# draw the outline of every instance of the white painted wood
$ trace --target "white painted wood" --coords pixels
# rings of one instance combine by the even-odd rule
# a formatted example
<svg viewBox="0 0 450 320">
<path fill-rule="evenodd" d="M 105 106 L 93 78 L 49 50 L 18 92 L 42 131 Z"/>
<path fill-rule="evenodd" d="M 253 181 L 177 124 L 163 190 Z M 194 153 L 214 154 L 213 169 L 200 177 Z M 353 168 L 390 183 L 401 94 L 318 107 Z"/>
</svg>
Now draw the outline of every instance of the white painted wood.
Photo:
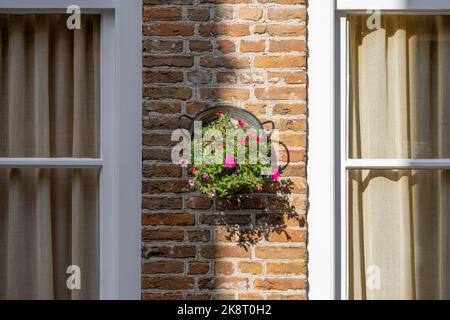
<svg viewBox="0 0 450 320">
<path fill-rule="evenodd" d="M 309 298 L 315 300 L 322 300 L 335 299 L 336 295 L 335 280 L 335 215 L 334 201 L 335 189 L 335 160 L 334 149 L 335 127 L 334 118 L 335 96 L 335 14 L 334 1 L 326 0 L 314 0 L 309 3 L 308 41 L 309 53 L 308 65 L 309 83 L 308 93 L 309 101 L 309 148 L 308 153 L 309 157 L 307 170 L 308 174 L 309 192 L 308 227 L 309 235 L 308 246 L 309 260 L 308 264 L 309 282 Z"/>
<path fill-rule="evenodd" d="M 393 169 L 450 169 L 450 159 L 350 159 L 346 161 L 345 166 L 347 170 L 356 169 L 386 169 L 384 170 Z"/>
<path fill-rule="evenodd" d="M 80 158 L 0 158 L 0 168 L 25 168 L 29 167 L 52 168 L 64 167 L 69 168 L 81 168 L 98 167 L 102 167 L 104 161 L 100 159 Z"/>
<path fill-rule="evenodd" d="M 368 10 L 366 9 L 379 10 L 446 10 L 450 9 L 450 1 L 446 0 L 337 0 L 337 10 Z"/>
</svg>

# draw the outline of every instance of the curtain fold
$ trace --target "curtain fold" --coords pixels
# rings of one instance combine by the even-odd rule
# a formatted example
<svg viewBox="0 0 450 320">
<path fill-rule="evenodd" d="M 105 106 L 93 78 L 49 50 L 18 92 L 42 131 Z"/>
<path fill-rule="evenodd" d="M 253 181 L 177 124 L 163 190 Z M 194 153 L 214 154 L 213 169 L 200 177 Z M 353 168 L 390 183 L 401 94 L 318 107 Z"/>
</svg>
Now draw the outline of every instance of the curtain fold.
<svg viewBox="0 0 450 320">
<path fill-rule="evenodd" d="M 350 16 L 350 127 L 349 157 L 364 159 L 417 159 L 450 158 L 450 83 L 450 17 L 446 16 L 382 16 L 381 29 L 369 30 L 366 25 L 367 16 Z M 349 202 L 349 292 L 352 299 L 450 299 L 450 170 L 350 170 L 348 174 Z"/>
<path fill-rule="evenodd" d="M 100 97 L 99 93 L 100 19 L 98 15 L 82 15 L 82 29 L 73 31 L 66 28 L 67 15 L 53 14 L 0 14 L 0 157 L 27 157 L 50 158 L 58 157 L 99 158 Z M 0 299 L 99 299 L 99 169 L 2 168 L 0 172 Z M 81 290 L 69 290 L 66 283 L 69 276 L 66 271 L 71 264 L 81 268 Z"/>
</svg>

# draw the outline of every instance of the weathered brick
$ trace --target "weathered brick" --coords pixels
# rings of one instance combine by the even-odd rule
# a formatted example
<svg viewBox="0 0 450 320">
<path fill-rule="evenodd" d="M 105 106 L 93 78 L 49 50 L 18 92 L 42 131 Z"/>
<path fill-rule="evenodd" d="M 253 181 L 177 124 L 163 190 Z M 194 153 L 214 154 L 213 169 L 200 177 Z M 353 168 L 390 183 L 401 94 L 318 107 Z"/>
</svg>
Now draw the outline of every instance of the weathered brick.
<svg viewBox="0 0 450 320">
<path fill-rule="evenodd" d="M 147 178 L 162 177 L 181 177 L 182 171 L 179 165 L 162 165 L 148 164 L 144 164 L 143 167 L 143 176 Z"/>
<path fill-rule="evenodd" d="M 273 40 L 269 41 L 269 51 L 272 52 L 305 52 L 306 50 L 306 41 L 304 40 Z"/>
<path fill-rule="evenodd" d="M 199 62 L 200 66 L 208 68 L 219 68 L 240 69 L 249 68 L 249 61 L 248 57 L 232 57 L 212 56 L 201 56 Z"/>
<path fill-rule="evenodd" d="M 306 103 L 302 103 L 304 104 L 277 104 L 273 106 L 272 113 L 275 115 L 297 115 L 304 114 L 307 112 L 307 108 Z"/>
<path fill-rule="evenodd" d="M 151 134 L 143 134 L 143 144 L 146 146 L 172 146 L 176 145 L 177 142 L 172 141 L 171 138 L 171 134 L 153 133 Z"/>
<path fill-rule="evenodd" d="M 216 42 L 218 50 L 225 54 L 227 53 L 231 53 L 236 51 L 236 46 L 234 41 L 228 40 L 217 40 Z"/>
<path fill-rule="evenodd" d="M 299 275 L 306 274 L 307 263 L 305 262 L 268 262 L 266 267 L 267 269 L 267 274 L 276 275 Z"/>
<path fill-rule="evenodd" d="M 226 100 L 232 100 L 243 101 L 248 99 L 250 94 L 248 89 L 234 88 L 226 88 L 221 87 L 217 88 L 204 88 L 200 89 L 201 98 L 205 99 Z"/>
<path fill-rule="evenodd" d="M 297 67 L 305 67 L 306 63 L 306 58 L 303 56 L 291 56 L 259 56 L 255 58 L 254 64 L 256 68 L 281 68 L 290 67 L 288 68 Z"/>
<path fill-rule="evenodd" d="M 264 247 L 256 247 L 255 252 L 257 258 L 266 259 L 306 259 L 306 247 L 300 246 L 302 247 L 278 247 L 266 246 Z"/>
<path fill-rule="evenodd" d="M 246 4 L 251 3 L 252 0 L 201 0 L 199 1 L 202 5 L 203 3 L 218 4 Z"/>
<path fill-rule="evenodd" d="M 214 265 L 214 270 L 215 274 L 227 275 L 231 275 L 233 272 L 234 271 L 233 264 L 232 262 L 220 261 L 216 261 Z"/>
<path fill-rule="evenodd" d="M 209 209 L 212 205 L 212 199 L 206 196 L 193 196 L 188 198 L 186 204 L 188 208 L 195 209 Z"/>
<path fill-rule="evenodd" d="M 181 295 L 183 294 L 175 292 L 173 293 L 143 293 L 142 296 L 142 300 L 181 300 L 183 296 Z"/>
<path fill-rule="evenodd" d="M 183 230 L 143 230 L 142 233 L 142 241 L 145 242 L 173 242 L 171 241 L 178 242 L 183 241 L 184 237 L 184 233 Z"/>
<path fill-rule="evenodd" d="M 143 43 L 143 47 L 144 51 L 152 53 L 181 53 L 183 50 L 183 41 L 175 40 L 156 40 L 152 39 L 154 40 L 144 40 Z"/>
<path fill-rule="evenodd" d="M 306 73 L 302 72 L 268 72 L 268 81 L 273 84 L 305 84 L 306 82 Z"/>
<path fill-rule="evenodd" d="M 147 67 L 157 67 L 161 66 L 168 67 L 189 67 L 193 66 L 193 57 L 191 56 L 166 56 L 168 57 L 162 56 L 149 56 L 144 58 L 144 66 Z"/>
<path fill-rule="evenodd" d="M 188 274 L 193 275 L 207 274 L 209 271 L 209 262 L 191 261 L 188 265 Z"/>
<path fill-rule="evenodd" d="M 236 73 L 234 72 L 217 72 L 216 75 L 216 79 L 217 83 L 228 84 L 236 84 L 238 80 L 238 77 Z"/>
<path fill-rule="evenodd" d="M 212 49 L 212 45 L 211 41 L 197 40 L 193 40 L 189 42 L 189 44 L 190 50 L 196 52 L 204 52 L 211 51 Z"/>
<path fill-rule="evenodd" d="M 261 263 L 255 262 L 251 262 L 245 261 L 247 262 L 239 262 L 238 264 L 238 268 L 241 273 L 251 274 L 254 275 L 261 274 L 262 272 L 262 267 Z"/>
<path fill-rule="evenodd" d="M 143 258 L 149 259 L 150 258 L 168 258 L 172 259 L 181 258 L 192 258 L 196 256 L 196 246 L 172 246 L 174 247 L 166 246 L 149 246 L 143 248 L 142 253 Z"/>
<path fill-rule="evenodd" d="M 296 8 L 269 8 L 268 11 L 268 19 L 271 20 L 288 20 L 297 19 L 306 20 L 307 12 L 306 13 L 306 8 L 298 8 L 294 7 Z"/>
<path fill-rule="evenodd" d="M 184 76 L 183 72 L 163 71 L 156 71 L 154 72 L 144 72 L 143 75 L 143 82 L 146 83 L 176 83 L 183 82 L 184 78 Z"/>
<path fill-rule="evenodd" d="M 142 189 L 143 193 L 145 194 L 168 193 L 166 192 L 173 193 L 182 193 L 187 192 L 191 189 L 186 180 L 148 180 L 143 182 Z"/>
<path fill-rule="evenodd" d="M 144 95 L 149 98 L 154 99 L 169 99 L 182 100 L 186 100 L 192 97 L 192 88 L 186 87 L 154 87 L 152 88 L 144 88 Z"/>
<path fill-rule="evenodd" d="M 243 52 L 263 52 L 265 49 L 265 40 L 255 40 L 257 41 L 251 40 L 242 40 L 240 43 L 240 51 Z"/>
<path fill-rule="evenodd" d="M 268 88 L 255 88 L 255 94 L 256 98 L 262 100 L 306 100 L 306 88 L 290 87 L 270 87 Z"/>
<path fill-rule="evenodd" d="M 149 214 L 144 214 L 142 218 L 142 225 L 147 226 L 160 226 L 164 225 L 169 226 L 191 226 L 195 225 L 195 215 L 190 213 L 153 213 Z"/>
<path fill-rule="evenodd" d="M 260 25 L 256 25 L 254 31 L 257 34 L 266 34 L 270 36 L 274 36 L 297 37 L 306 37 L 306 25 L 301 25 L 295 24 L 297 25 L 276 24 L 270 25 L 272 24 L 262 24 Z"/>
<path fill-rule="evenodd" d="M 306 4 L 306 1 L 308 0 L 258 0 L 259 3 L 266 4 L 270 3 L 277 4 Z"/>
<path fill-rule="evenodd" d="M 190 36 L 194 35 L 195 29 L 195 25 L 193 24 L 168 23 L 157 23 L 159 24 L 144 25 L 144 36 L 159 36 L 163 37 L 180 36 Z"/>
<path fill-rule="evenodd" d="M 144 209 L 181 209 L 182 207 L 182 198 L 180 197 L 155 197 L 143 196 L 142 205 Z"/>
<path fill-rule="evenodd" d="M 307 235 L 305 230 L 291 230 L 288 229 L 284 230 L 275 230 L 268 233 L 268 241 L 273 242 L 295 242 L 297 243 L 306 241 L 306 237 Z"/>
<path fill-rule="evenodd" d="M 247 248 L 240 247 L 236 246 L 228 246 L 212 245 L 208 245 L 201 248 L 201 256 L 207 259 L 222 258 L 249 258 L 250 254 Z"/>
<path fill-rule="evenodd" d="M 184 271 L 184 261 L 174 260 L 169 261 L 165 260 L 167 261 L 155 261 L 147 262 L 143 263 L 142 268 L 142 273 L 157 274 L 179 273 L 183 273 Z"/>
<path fill-rule="evenodd" d="M 183 290 L 192 289 L 194 285 L 194 279 L 185 277 L 167 276 L 161 276 L 157 277 L 142 277 L 142 289 L 152 289 L 173 290 Z"/>
<path fill-rule="evenodd" d="M 249 7 L 243 7 L 238 10 L 238 18 L 245 20 L 257 21 L 261 19 L 263 15 L 263 10 L 259 8 Z"/>
<path fill-rule="evenodd" d="M 143 15 L 143 20 L 180 20 L 182 17 L 182 8 L 180 7 L 146 7 L 148 8 L 144 8 Z"/>
<path fill-rule="evenodd" d="M 148 101 L 144 103 L 144 112 L 153 112 L 161 114 L 168 114 L 172 115 L 181 113 L 181 109 L 182 105 L 180 102 L 170 102 L 152 101 Z"/>
<path fill-rule="evenodd" d="M 229 24 L 222 23 L 218 24 L 203 24 L 199 26 L 199 31 L 200 35 L 204 37 L 221 36 L 240 37 L 250 35 L 249 25 L 245 24 Z"/>
<path fill-rule="evenodd" d="M 209 9 L 191 9 L 187 10 L 187 17 L 189 20 L 196 21 L 205 21 L 209 20 L 210 16 L 210 12 Z"/>
<path fill-rule="evenodd" d="M 186 300 L 211 300 L 212 298 L 211 294 L 187 294 L 186 296 Z"/>
<path fill-rule="evenodd" d="M 192 231 L 188 231 L 188 237 L 189 241 L 202 242 L 209 242 L 211 237 L 210 232 L 209 230 L 194 230 Z"/>
<path fill-rule="evenodd" d="M 293 279 L 281 278 L 265 278 L 261 279 L 255 279 L 254 284 L 254 289 L 267 290 L 302 290 L 307 288 L 307 283 L 305 279 L 291 278 Z"/>
<path fill-rule="evenodd" d="M 231 289 L 235 290 L 242 289 L 248 289 L 249 285 L 249 282 L 247 278 L 231 277 L 211 277 L 207 278 L 203 278 L 198 281 L 198 286 L 200 290 L 208 289 L 212 290 L 221 289 Z"/>
</svg>

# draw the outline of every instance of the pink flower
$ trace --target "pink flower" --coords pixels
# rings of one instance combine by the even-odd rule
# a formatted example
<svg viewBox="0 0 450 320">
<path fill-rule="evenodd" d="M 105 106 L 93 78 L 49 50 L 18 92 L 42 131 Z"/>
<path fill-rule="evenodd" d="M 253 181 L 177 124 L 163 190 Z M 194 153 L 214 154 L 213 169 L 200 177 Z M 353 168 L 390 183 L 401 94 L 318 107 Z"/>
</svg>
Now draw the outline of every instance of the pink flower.
<svg viewBox="0 0 450 320">
<path fill-rule="evenodd" d="M 246 136 L 250 138 L 254 137 L 254 133 L 252 131 L 248 131 L 246 134 Z"/>
<path fill-rule="evenodd" d="M 191 188 L 192 187 L 195 185 L 195 179 L 192 179 L 188 180 L 188 182 Z"/>
<path fill-rule="evenodd" d="M 220 116 L 224 115 L 224 112 L 221 110 L 220 110 L 216 112 L 216 115 Z"/>
<path fill-rule="evenodd" d="M 230 169 L 235 167 L 236 165 L 236 161 L 232 155 L 228 154 L 228 156 L 227 154 L 224 160 L 224 164 L 227 168 L 231 168 Z"/>
<path fill-rule="evenodd" d="M 219 147 L 220 149 L 224 149 L 224 144 L 220 144 Z"/>
<path fill-rule="evenodd" d="M 256 188 L 258 192 L 259 190 L 259 192 L 263 190 L 263 187 L 260 185 L 259 184 Z"/>
<path fill-rule="evenodd" d="M 240 138 L 239 141 L 241 144 L 247 145 L 248 144 L 247 139 L 243 138 Z"/>
<path fill-rule="evenodd" d="M 274 168 L 273 171 L 272 176 L 272 180 L 274 181 L 278 181 L 280 175 L 279 170 L 278 168 Z"/>
<path fill-rule="evenodd" d="M 210 179 L 208 173 L 204 173 L 202 176 L 202 179 L 207 180 L 209 180 Z"/>
<path fill-rule="evenodd" d="M 181 168 L 187 168 L 189 161 L 186 159 L 180 159 L 179 162 L 179 166 L 180 164 Z"/>
<path fill-rule="evenodd" d="M 195 166 L 192 170 L 192 172 L 193 174 L 199 171 L 200 170 L 196 167 Z"/>
<path fill-rule="evenodd" d="M 259 136 L 258 135 L 255 139 L 255 140 L 258 144 L 261 140 Z"/>
<path fill-rule="evenodd" d="M 244 123 L 241 119 L 237 119 L 238 125 L 242 127 L 245 126 L 245 121 Z"/>
</svg>

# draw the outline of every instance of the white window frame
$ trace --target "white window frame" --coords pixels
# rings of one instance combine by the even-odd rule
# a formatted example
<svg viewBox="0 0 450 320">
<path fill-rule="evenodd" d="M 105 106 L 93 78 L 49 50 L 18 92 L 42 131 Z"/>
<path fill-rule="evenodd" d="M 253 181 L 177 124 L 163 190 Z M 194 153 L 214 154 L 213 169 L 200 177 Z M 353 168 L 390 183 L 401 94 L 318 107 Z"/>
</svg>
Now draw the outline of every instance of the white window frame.
<svg viewBox="0 0 450 320">
<path fill-rule="evenodd" d="M 346 13 L 365 13 L 369 10 L 378 10 L 400 14 L 431 14 L 450 9 L 450 0 L 314 0 L 309 3 L 308 45 L 309 49 L 308 71 L 309 75 L 309 147 L 308 154 L 309 210 L 308 214 L 309 230 L 309 299 L 347 299 L 347 239 L 346 170 L 351 169 L 431 169 L 450 168 L 450 159 L 348 159 L 346 149 L 347 144 L 346 113 L 348 104 L 347 29 Z"/>
<path fill-rule="evenodd" d="M 0 13 L 65 13 L 69 6 L 75 4 L 81 8 L 81 13 L 96 13 L 101 15 L 101 152 L 100 159 L 86 159 L 62 158 L 52 159 L 30 158 L 0 158 L 0 167 L 41 167 L 52 168 L 69 167 L 84 168 L 97 167 L 101 168 L 100 183 L 100 299 L 140 299 L 141 293 L 140 279 L 141 273 L 141 162 L 142 136 L 141 132 L 142 54 L 142 4 L 141 0 L 1 0 L 0 5 Z"/>
</svg>

